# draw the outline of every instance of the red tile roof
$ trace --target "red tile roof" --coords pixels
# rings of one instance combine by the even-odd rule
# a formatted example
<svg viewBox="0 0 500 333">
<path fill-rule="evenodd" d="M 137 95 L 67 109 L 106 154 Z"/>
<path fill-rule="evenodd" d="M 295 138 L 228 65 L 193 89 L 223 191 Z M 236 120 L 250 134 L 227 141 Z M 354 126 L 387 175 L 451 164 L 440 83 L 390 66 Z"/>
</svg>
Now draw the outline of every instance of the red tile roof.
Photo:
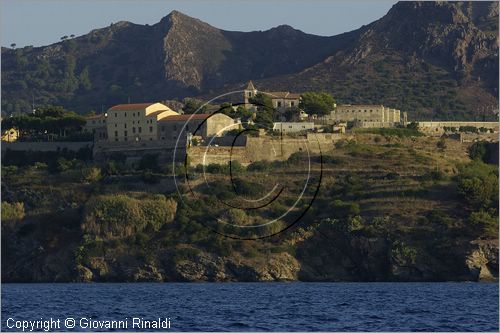
<svg viewBox="0 0 500 333">
<path fill-rule="evenodd" d="M 146 108 L 157 103 L 138 103 L 134 104 L 122 104 L 116 105 L 110 108 L 109 110 L 113 111 L 120 110 L 141 110 Z"/>
<path fill-rule="evenodd" d="M 300 98 L 300 94 L 298 94 L 287 92 L 265 92 L 270 95 L 271 95 L 271 98 L 275 98 L 292 99 L 298 99 Z"/>
<path fill-rule="evenodd" d="M 182 115 L 174 115 L 168 116 L 160 120 L 161 121 L 179 121 L 198 120 L 204 120 L 211 116 L 209 115 L 211 114 L 186 114 Z"/>
</svg>

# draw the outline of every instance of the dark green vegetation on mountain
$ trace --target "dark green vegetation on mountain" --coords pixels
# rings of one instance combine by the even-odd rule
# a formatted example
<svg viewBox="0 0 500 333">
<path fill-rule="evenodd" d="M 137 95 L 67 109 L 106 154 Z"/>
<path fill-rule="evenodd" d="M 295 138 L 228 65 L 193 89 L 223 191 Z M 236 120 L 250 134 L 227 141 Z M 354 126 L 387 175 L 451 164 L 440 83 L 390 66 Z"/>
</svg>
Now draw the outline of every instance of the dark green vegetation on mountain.
<svg viewBox="0 0 500 333">
<path fill-rule="evenodd" d="M 408 112 L 411 118 L 458 119 L 493 119 L 492 111 L 498 104 L 498 2 L 399 2 L 381 19 L 348 33 L 330 37 L 321 37 L 303 33 L 288 26 L 280 26 L 267 31 L 249 32 L 223 31 L 175 11 L 152 26 L 120 22 L 75 38 L 68 38 L 59 43 L 37 48 L 27 47 L 15 50 L 2 48 L 2 111 L 6 113 L 30 111 L 33 96 L 36 104 L 59 104 L 82 113 L 92 110 L 99 111 L 117 103 L 152 101 L 199 95 L 207 96 L 242 88 L 244 82 L 253 79 L 259 89 L 300 91 L 326 91 L 332 93 L 339 103 L 382 103 Z"/>
<path fill-rule="evenodd" d="M 339 141 L 332 153 L 323 155 L 323 179 L 318 196 L 305 216 L 292 228 L 274 237 L 253 241 L 233 240 L 218 235 L 207 228 L 211 218 L 220 214 L 220 201 L 231 197 L 235 190 L 241 197 L 252 198 L 266 192 L 276 183 L 287 184 L 287 188 L 300 187 L 308 164 L 304 154 L 294 154 L 285 162 L 254 162 L 245 169 L 237 163 L 232 166 L 235 177 L 234 188 L 228 181 L 228 166 L 210 165 L 206 168 L 210 191 L 202 185 L 201 167 L 190 166 L 190 183 L 197 198 L 188 193 L 185 183 L 181 187 L 184 200 L 180 200 L 173 184 L 171 165 L 158 165 L 154 156 L 145 155 L 137 170 L 126 167 L 118 158 L 101 167 L 96 165 L 84 154 L 71 156 L 61 152 L 58 156 L 39 154 L 36 162 L 10 152 L 2 160 L 2 281 L 262 281 L 285 280 L 322 281 L 439 281 L 489 280 L 498 278 L 498 144 L 478 143 L 470 147 L 455 140 L 386 135 L 356 134 L 356 141 Z M 261 224 L 291 206 L 296 197 L 284 191 L 284 198 L 260 210 L 225 209 L 224 218 L 241 225 Z M 281 230 L 289 218 L 255 230 L 255 236 L 266 235 Z M 313 156 L 311 167 L 314 176 L 320 167 L 319 159 Z M 306 188 L 304 203 L 313 197 L 314 189 Z M 292 210 L 291 216 L 303 208 L 302 204 Z M 220 232 L 228 231 L 221 225 Z"/>
</svg>

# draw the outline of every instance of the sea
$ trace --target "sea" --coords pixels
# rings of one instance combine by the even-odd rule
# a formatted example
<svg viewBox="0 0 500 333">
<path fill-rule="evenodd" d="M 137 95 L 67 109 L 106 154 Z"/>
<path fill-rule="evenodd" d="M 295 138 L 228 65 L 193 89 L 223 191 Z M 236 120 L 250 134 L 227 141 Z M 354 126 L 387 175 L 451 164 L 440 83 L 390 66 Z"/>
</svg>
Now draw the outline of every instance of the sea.
<svg viewBox="0 0 500 333">
<path fill-rule="evenodd" d="M 298 283 L 89 283 L 5 284 L 1 285 L 2 304 L 1 331 L 90 331 L 325 331 L 499 331 L 499 289 L 496 283 Z"/>
</svg>

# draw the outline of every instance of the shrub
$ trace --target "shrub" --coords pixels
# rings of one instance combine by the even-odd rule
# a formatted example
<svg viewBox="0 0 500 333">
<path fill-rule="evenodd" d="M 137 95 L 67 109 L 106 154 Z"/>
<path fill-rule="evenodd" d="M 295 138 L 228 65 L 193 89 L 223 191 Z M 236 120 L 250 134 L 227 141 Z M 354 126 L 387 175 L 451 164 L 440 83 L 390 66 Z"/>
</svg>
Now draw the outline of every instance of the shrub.
<svg viewBox="0 0 500 333">
<path fill-rule="evenodd" d="M 446 179 L 446 174 L 440 170 L 432 170 L 420 176 L 420 180 L 423 181 L 440 181 Z"/>
<path fill-rule="evenodd" d="M 73 168 L 73 164 L 72 161 L 68 160 L 63 157 L 59 157 L 51 166 L 49 171 L 61 173 L 62 172 L 67 171 Z"/>
<path fill-rule="evenodd" d="M 233 184 L 235 188 L 237 193 L 240 194 L 251 196 L 255 196 L 259 194 L 264 192 L 264 189 L 262 185 L 258 183 L 247 181 L 241 178 L 236 178 L 233 180 Z"/>
<path fill-rule="evenodd" d="M 469 155 L 471 159 L 476 160 L 480 160 L 486 163 L 491 163 L 498 164 L 498 157 L 494 158 L 496 154 L 494 153 L 498 151 L 498 143 L 493 143 L 482 141 L 480 141 L 473 144 L 469 149 Z"/>
<path fill-rule="evenodd" d="M 85 206 L 82 229 L 85 233 L 110 239 L 130 236 L 145 229 L 148 225 L 152 226 L 154 230 L 158 230 L 163 224 L 171 222 L 174 218 L 177 207 L 177 203 L 172 199 L 168 199 L 162 195 L 157 195 L 151 198 L 141 200 L 132 198 L 125 195 L 102 195 L 91 198 Z"/>
<path fill-rule="evenodd" d="M 497 208 L 498 204 L 498 170 L 497 166 L 486 164 L 480 161 L 474 161 L 459 168 L 458 185 L 458 191 L 469 205 L 476 210 L 483 208 Z"/>
<path fill-rule="evenodd" d="M 232 160 L 228 162 L 232 173 L 235 174 L 235 173 L 239 173 L 245 170 L 245 169 L 241 163 L 237 160 Z"/>
<path fill-rule="evenodd" d="M 104 173 L 107 175 L 117 175 L 119 174 L 119 170 L 118 163 L 114 160 L 108 160 L 105 165 L 104 168 Z"/>
<path fill-rule="evenodd" d="M 498 217 L 491 213 L 484 210 L 481 210 L 476 212 L 472 212 L 469 218 L 470 223 L 475 226 L 480 227 L 487 235 L 494 236 L 498 237 Z"/>
<path fill-rule="evenodd" d="M 228 171 L 228 167 L 224 166 L 225 165 L 211 163 L 205 167 L 205 170 L 207 173 L 218 174 L 224 173 Z"/>
<path fill-rule="evenodd" d="M 1 215 L 2 221 L 16 221 L 21 220 L 24 218 L 25 214 L 24 204 L 21 202 L 10 203 L 2 201 L 1 204 Z"/>
<path fill-rule="evenodd" d="M 439 140 L 436 145 L 437 147 L 438 148 L 443 150 L 447 148 L 446 142 L 444 138 L 443 138 Z"/>
<path fill-rule="evenodd" d="M 393 260 L 394 260 L 400 264 L 406 265 L 411 264 L 415 264 L 417 255 L 417 253 L 416 249 L 412 248 L 402 241 L 397 240 L 393 242 L 392 252 L 391 250 Z"/>
<path fill-rule="evenodd" d="M 263 160 L 261 161 L 256 161 L 248 165 L 247 168 L 248 171 L 256 171 L 265 172 L 270 170 L 271 168 L 271 164 L 269 161 Z"/>
<path fill-rule="evenodd" d="M 102 178 L 101 171 L 99 168 L 95 167 L 87 167 L 82 169 L 81 181 L 85 183 L 93 183 L 98 181 Z"/>
<path fill-rule="evenodd" d="M 292 153 L 287 160 L 287 163 L 292 165 L 297 164 L 303 161 L 307 161 L 308 160 L 308 156 L 307 153 L 303 152 L 294 152 L 296 153 Z"/>
</svg>

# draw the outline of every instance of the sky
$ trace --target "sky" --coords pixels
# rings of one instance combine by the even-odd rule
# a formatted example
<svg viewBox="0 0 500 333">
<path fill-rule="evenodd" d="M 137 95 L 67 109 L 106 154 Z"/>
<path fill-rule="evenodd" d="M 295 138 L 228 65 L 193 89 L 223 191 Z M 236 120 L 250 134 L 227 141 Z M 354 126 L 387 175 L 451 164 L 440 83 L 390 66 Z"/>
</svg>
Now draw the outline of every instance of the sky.
<svg viewBox="0 0 500 333">
<path fill-rule="evenodd" d="M 18 48 L 29 45 L 40 46 L 58 42 L 61 36 L 73 34 L 77 36 L 85 34 L 94 29 L 109 26 L 110 23 L 124 20 L 139 24 L 154 24 L 175 9 L 224 30 L 245 31 L 266 30 L 284 23 L 307 33 L 329 36 L 356 29 L 385 15 L 396 1 L 384 0 L 316 0 L 259 0 L 247 1 L 215 0 L 211 1 L 205 0 L 79 0 L 0 0 L 0 37 L 2 46 L 8 46 L 15 42 Z"/>
</svg>

